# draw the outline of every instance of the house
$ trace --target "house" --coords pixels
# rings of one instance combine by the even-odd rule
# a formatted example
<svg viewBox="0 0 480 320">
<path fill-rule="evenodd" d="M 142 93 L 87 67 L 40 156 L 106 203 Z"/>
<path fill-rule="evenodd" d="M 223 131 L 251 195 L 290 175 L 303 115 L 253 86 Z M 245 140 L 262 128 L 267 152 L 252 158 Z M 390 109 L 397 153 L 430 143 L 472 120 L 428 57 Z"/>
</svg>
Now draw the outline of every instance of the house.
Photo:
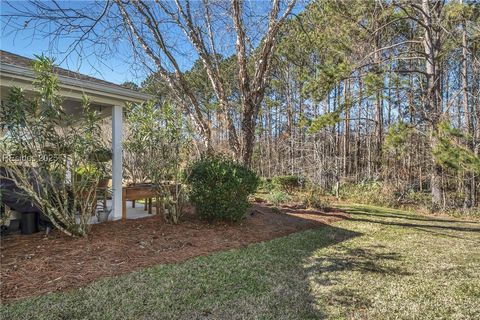
<svg viewBox="0 0 480 320">
<path fill-rule="evenodd" d="M 91 106 L 97 109 L 103 117 L 112 117 L 112 150 L 113 154 L 112 161 L 112 187 L 113 191 L 112 202 L 112 219 L 120 219 L 122 215 L 122 145 L 123 109 L 126 102 L 140 103 L 153 98 L 147 94 L 128 89 L 119 85 L 58 67 L 55 67 L 54 72 L 58 77 L 59 93 L 64 99 L 63 106 L 68 113 L 74 114 L 82 112 L 82 96 L 86 95 L 90 98 Z M 0 75 L 1 99 L 5 99 L 8 95 L 11 88 L 15 86 L 23 88 L 27 94 L 34 91 L 33 82 L 35 75 L 31 67 L 32 59 L 8 52 L 0 50 Z"/>
</svg>

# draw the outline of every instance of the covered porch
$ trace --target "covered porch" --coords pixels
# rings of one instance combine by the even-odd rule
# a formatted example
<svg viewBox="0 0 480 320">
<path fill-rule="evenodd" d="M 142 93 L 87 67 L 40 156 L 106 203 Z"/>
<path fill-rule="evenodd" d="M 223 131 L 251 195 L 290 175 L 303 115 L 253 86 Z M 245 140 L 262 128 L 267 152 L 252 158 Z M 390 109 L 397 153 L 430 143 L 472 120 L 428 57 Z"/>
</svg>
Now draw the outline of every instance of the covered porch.
<svg viewBox="0 0 480 320">
<path fill-rule="evenodd" d="M 126 103 L 141 103 L 152 98 L 151 95 L 129 89 L 119 85 L 61 68 L 55 68 L 54 72 L 58 76 L 59 92 L 63 99 L 62 105 L 68 114 L 76 115 L 82 113 L 82 96 L 87 96 L 92 107 L 97 110 L 106 123 L 111 123 L 111 142 L 112 158 L 111 175 L 112 179 L 111 186 L 111 196 L 107 201 L 108 206 L 112 208 L 109 220 L 117 220 L 122 218 L 122 210 L 124 219 L 129 218 L 138 218 L 149 215 L 144 209 L 144 205 L 139 203 L 133 208 L 131 201 L 122 202 L 122 198 L 125 194 L 123 174 L 123 150 L 122 146 L 123 136 L 123 123 L 124 107 Z M 36 93 L 32 84 L 36 76 L 31 68 L 32 60 L 28 58 L 7 52 L 2 51 L 0 68 L 1 100 L 6 99 L 12 87 L 21 87 L 28 96 Z"/>
</svg>

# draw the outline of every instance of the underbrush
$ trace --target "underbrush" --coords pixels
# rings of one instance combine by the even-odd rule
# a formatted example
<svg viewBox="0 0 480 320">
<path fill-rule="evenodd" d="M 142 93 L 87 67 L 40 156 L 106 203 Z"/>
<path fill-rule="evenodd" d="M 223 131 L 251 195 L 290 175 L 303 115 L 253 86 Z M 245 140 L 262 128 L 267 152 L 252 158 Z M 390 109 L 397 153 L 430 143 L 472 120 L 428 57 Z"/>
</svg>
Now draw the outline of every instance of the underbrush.
<svg viewBox="0 0 480 320">
<path fill-rule="evenodd" d="M 302 207 L 321 210 L 325 210 L 331 207 L 330 196 L 326 191 L 314 185 L 305 183 L 305 181 L 299 182 L 301 181 L 298 177 L 292 176 L 282 176 L 271 179 L 261 178 L 261 186 L 259 189 L 259 196 L 272 204 L 276 206 L 288 203 L 294 204 Z"/>
<path fill-rule="evenodd" d="M 265 201 L 266 200 L 274 205 L 278 205 L 287 203 L 292 202 L 298 202 L 297 195 L 304 187 L 305 182 L 303 178 L 298 176 L 292 175 L 284 175 L 280 176 L 275 176 L 272 178 L 261 178 L 258 190 L 259 192 L 264 194 Z"/>
<path fill-rule="evenodd" d="M 351 183 L 342 185 L 339 192 L 341 200 L 358 203 L 396 208 L 423 208 L 427 210 L 431 210 L 431 194 L 427 191 L 420 191 L 413 188 L 399 188 L 384 182 L 378 181 L 368 181 L 355 184 Z"/>
<path fill-rule="evenodd" d="M 478 208 L 458 209 L 448 209 L 444 212 L 448 215 L 455 217 L 463 218 L 467 218 L 480 219 L 480 208 L 476 207 Z"/>
<path fill-rule="evenodd" d="M 340 199 L 352 202 L 359 203 L 383 206 L 394 207 L 396 204 L 399 196 L 393 188 L 387 186 L 377 181 L 371 182 L 364 182 L 357 184 L 350 183 L 342 185 L 339 191 Z"/>
<path fill-rule="evenodd" d="M 342 185 L 340 189 L 340 200 L 356 203 L 369 205 L 382 206 L 400 209 L 409 209 L 419 211 L 425 213 L 432 213 L 431 198 L 431 194 L 429 190 L 420 190 L 413 186 L 405 188 L 400 188 L 384 182 L 378 181 L 368 181 L 356 184 L 350 183 Z M 480 217 L 480 208 L 462 209 L 463 194 L 454 190 L 446 190 L 444 197 L 446 203 L 453 203 L 454 205 L 443 208 L 442 213 L 454 216 L 473 217 Z"/>
<path fill-rule="evenodd" d="M 364 181 L 360 183 L 344 183 L 339 190 L 339 196 L 337 199 L 332 190 L 322 189 L 319 186 L 307 181 L 302 181 L 299 177 L 291 176 L 280 176 L 270 179 L 262 178 L 259 190 L 259 197 L 276 206 L 284 204 L 292 204 L 303 207 L 325 211 L 332 206 L 332 202 L 339 200 L 351 203 L 388 207 L 397 209 L 414 210 L 423 214 L 431 214 L 432 212 L 430 191 L 425 187 L 421 190 L 418 186 L 412 185 L 405 187 L 399 187 L 392 184 L 377 180 L 369 181 Z M 463 194 L 454 189 L 447 189 L 445 193 L 445 203 L 450 203 L 455 204 L 449 207 L 446 206 L 442 211 L 436 213 L 445 214 L 451 216 L 476 219 L 480 218 L 480 208 L 463 209 Z"/>
<path fill-rule="evenodd" d="M 291 201 L 292 199 L 290 195 L 282 191 L 273 190 L 273 191 L 266 195 L 266 199 L 267 201 L 273 203 L 271 204 L 278 205 L 283 204 Z"/>
<path fill-rule="evenodd" d="M 321 189 L 317 187 L 311 187 L 301 196 L 302 204 L 304 205 L 308 208 L 311 208 L 320 210 L 324 211 L 329 208 L 331 207 L 331 202 L 330 202 L 328 197 L 325 192 Z"/>
</svg>

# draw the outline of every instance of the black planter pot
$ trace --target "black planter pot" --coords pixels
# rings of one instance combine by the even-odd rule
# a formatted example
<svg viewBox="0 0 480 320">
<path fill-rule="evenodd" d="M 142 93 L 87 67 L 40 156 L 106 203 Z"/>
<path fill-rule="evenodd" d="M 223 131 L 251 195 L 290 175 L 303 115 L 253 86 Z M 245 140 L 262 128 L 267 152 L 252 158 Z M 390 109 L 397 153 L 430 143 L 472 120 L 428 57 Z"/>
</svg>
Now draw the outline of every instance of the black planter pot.
<svg viewBox="0 0 480 320">
<path fill-rule="evenodd" d="M 21 233 L 24 234 L 29 235 L 38 232 L 38 214 L 35 212 L 30 212 L 28 213 L 23 213 L 21 217 L 21 226 L 20 224 Z"/>
<path fill-rule="evenodd" d="M 10 223 L 8 228 L 8 232 L 10 233 L 14 233 L 19 231 L 20 227 L 20 219 L 14 219 L 9 221 L 11 222 Z"/>
</svg>

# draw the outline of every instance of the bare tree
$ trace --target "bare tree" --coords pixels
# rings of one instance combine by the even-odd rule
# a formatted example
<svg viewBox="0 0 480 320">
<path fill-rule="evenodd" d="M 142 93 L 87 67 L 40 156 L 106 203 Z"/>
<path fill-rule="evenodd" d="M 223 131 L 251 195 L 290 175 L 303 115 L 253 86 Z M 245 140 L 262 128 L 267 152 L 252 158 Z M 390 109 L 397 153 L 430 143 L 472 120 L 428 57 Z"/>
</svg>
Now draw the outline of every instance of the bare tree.
<svg viewBox="0 0 480 320">
<path fill-rule="evenodd" d="M 3 17 L 12 18 L 5 20 L 10 27 L 17 30 L 22 28 L 17 19 L 24 19 L 23 27 L 32 27 L 41 35 L 47 32 L 61 38 L 68 31 L 74 39 L 70 49 L 80 50 L 86 41 L 92 46 L 112 47 L 106 39 L 110 38 L 129 41 L 135 57 L 139 58 L 147 68 L 157 73 L 161 80 L 167 83 L 177 101 L 191 118 L 207 150 L 212 152 L 212 124 L 185 77 L 186 65 L 193 59 L 200 59 L 213 89 L 218 106 L 221 125 L 227 130 L 229 146 L 235 157 L 247 165 L 251 165 L 257 119 L 269 80 L 272 58 L 279 30 L 285 22 L 296 4 L 296 0 L 253 3 L 239 0 L 223 1 L 204 0 L 200 1 L 183 1 L 111 0 L 73 8 L 56 1 L 48 3 L 34 1 L 28 5 L 9 3 L 13 10 Z M 237 59 L 237 73 L 238 95 L 227 93 L 225 76 L 221 66 L 223 59 L 234 54 Z M 235 41 L 235 46 L 225 45 Z M 185 52 L 195 52 L 187 56 Z M 48 24 L 48 28 L 39 28 Z"/>
</svg>

